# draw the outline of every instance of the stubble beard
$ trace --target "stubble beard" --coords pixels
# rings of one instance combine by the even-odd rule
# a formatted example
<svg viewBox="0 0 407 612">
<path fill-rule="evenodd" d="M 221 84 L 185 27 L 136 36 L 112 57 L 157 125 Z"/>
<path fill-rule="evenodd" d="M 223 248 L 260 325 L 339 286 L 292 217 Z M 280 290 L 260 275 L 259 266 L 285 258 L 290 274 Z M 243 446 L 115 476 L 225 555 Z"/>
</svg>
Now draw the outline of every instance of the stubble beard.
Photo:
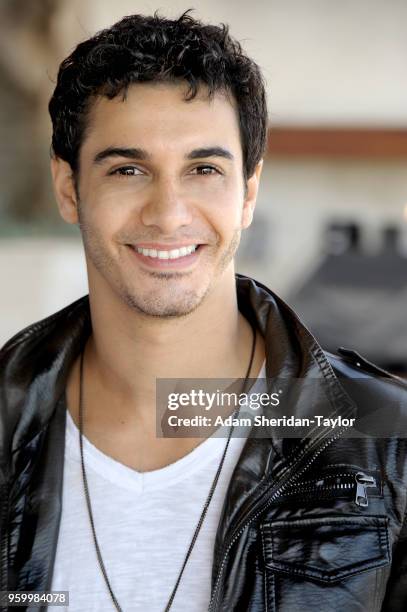
<svg viewBox="0 0 407 612">
<path fill-rule="evenodd" d="M 125 284 L 118 271 L 117 263 L 112 257 L 105 246 L 103 239 L 98 232 L 88 226 L 79 206 L 79 225 L 87 258 L 122 302 L 139 314 L 149 317 L 156 317 L 165 319 L 185 317 L 195 311 L 204 301 L 211 292 L 220 276 L 224 273 L 233 259 L 240 242 L 241 230 L 236 228 L 229 243 L 222 253 L 207 284 L 198 288 L 184 289 L 171 287 L 170 283 L 184 280 L 187 285 L 189 275 L 196 274 L 196 272 L 187 273 L 173 272 L 145 272 L 148 277 L 156 279 L 160 285 L 146 292 L 142 292 Z"/>
</svg>

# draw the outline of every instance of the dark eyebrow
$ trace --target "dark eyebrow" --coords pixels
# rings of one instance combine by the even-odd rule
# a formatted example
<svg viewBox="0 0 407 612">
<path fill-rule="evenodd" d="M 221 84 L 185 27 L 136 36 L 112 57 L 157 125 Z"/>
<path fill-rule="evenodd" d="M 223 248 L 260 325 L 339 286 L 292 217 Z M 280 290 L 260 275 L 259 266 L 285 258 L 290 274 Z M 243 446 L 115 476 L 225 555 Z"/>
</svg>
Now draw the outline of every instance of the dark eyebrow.
<svg viewBox="0 0 407 612">
<path fill-rule="evenodd" d="M 211 157 L 220 157 L 232 160 L 235 158 L 230 151 L 222 147 L 214 146 L 215 147 L 200 148 L 192 150 L 186 157 L 189 159 L 195 159 Z"/>
<path fill-rule="evenodd" d="M 129 159 L 147 160 L 151 157 L 149 155 L 144 149 L 138 148 L 108 147 L 95 155 L 94 159 L 94 163 L 98 164 L 102 162 L 106 159 L 110 157 L 123 157 Z"/>
<path fill-rule="evenodd" d="M 144 149 L 138 148 L 109 147 L 97 153 L 94 158 L 94 163 L 99 164 L 109 157 L 123 157 L 129 159 L 147 160 L 151 158 L 149 154 Z M 220 157 L 232 160 L 235 158 L 230 151 L 222 147 L 214 146 L 215 147 L 198 148 L 193 150 L 187 154 L 186 158 L 191 160 L 212 157 Z"/>
</svg>

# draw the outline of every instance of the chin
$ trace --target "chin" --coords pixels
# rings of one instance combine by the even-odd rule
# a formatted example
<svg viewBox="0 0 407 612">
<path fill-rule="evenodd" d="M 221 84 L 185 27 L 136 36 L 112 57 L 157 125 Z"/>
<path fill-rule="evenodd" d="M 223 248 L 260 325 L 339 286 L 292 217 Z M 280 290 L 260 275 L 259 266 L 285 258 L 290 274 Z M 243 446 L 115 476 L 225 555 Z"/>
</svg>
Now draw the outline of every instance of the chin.
<svg viewBox="0 0 407 612">
<path fill-rule="evenodd" d="M 156 291 L 143 295 L 127 292 L 121 294 L 121 299 L 132 309 L 138 313 L 148 317 L 163 318 L 179 318 L 187 316 L 196 310 L 204 300 L 208 292 L 202 289 L 200 291 L 190 290 L 182 292 L 177 296 L 170 292 L 162 292 Z"/>
</svg>

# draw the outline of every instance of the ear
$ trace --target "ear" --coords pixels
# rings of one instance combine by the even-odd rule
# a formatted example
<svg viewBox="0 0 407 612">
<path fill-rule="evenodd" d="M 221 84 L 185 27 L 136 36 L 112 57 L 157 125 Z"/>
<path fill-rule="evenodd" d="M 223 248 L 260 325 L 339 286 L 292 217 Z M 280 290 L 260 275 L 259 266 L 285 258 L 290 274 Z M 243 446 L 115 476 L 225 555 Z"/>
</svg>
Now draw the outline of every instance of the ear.
<svg viewBox="0 0 407 612">
<path fill-rule="evenodd" d="M 62 218 L 69 224 L 78 224 L 77 197 L 75 189 L 73 174 L 71 167 L 68 163 L 60 158 L 51 158 L 51 172 L 53 181 L 54 191 L 58 205 L 59 211 Z"/>
<path fill-rule="evenodd" d="M 247 181 L 245 198 L 243 206 L 242 215 L 242 220 L 241 229 L 245 229 L 249 227 L 252 221 L 253 217 L 254 209 L 256 204 L 257 196 L 260 180 L 261 173 L 263 165 L 263 160 L 260 160 L 256 166 L 253 174 Z"/>
</svg>

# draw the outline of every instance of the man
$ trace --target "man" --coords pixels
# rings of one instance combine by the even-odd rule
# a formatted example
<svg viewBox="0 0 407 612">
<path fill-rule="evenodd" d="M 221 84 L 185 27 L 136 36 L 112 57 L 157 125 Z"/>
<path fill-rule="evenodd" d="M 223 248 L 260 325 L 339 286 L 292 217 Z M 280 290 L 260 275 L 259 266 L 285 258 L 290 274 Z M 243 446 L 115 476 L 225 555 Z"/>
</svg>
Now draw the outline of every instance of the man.
<svg viewBox="0 0 407 612">
<path fill-rule="evenodd" d="M 350 351 L 328 356 L 289 308 L 264 285 L 234 273 L 234 256 L 242 233 L 251 223 L 260 179 L 267 124 L 264 84 L 258 67 L 229 35 L 226 27 L 204 25 L 186 14 L 177 20 L 133 15 L 79 45 L 61 65 L 50 107 L 53 129 L 51 168 L 59 211 L 66 222 L 78 225 L 84 242 L 90 295 L 14 336 L 1 351 L 1 591 L 24 593 L 69 590 L 71 610 L 290 611 L 319 609 L 345 611 L 404 610 L 407 603 L 406 449 L 403 437 L 352 436 L 324 421 L 299 436 L 284 437 L 272 426 L 246 438 L 182 437 L 156 436 L 156 380 L 166 379 L 247 379 L 267 375 L 268 380 L 280 380 L 287 415 L 320 414 L 325 390 L 329 417 L 367 417 L 388 404 L 404 428 L 406 386 Z M 352 385 L 348 394 L 345 384 L 361 380 L 368 386 Z"/>
</svg>

